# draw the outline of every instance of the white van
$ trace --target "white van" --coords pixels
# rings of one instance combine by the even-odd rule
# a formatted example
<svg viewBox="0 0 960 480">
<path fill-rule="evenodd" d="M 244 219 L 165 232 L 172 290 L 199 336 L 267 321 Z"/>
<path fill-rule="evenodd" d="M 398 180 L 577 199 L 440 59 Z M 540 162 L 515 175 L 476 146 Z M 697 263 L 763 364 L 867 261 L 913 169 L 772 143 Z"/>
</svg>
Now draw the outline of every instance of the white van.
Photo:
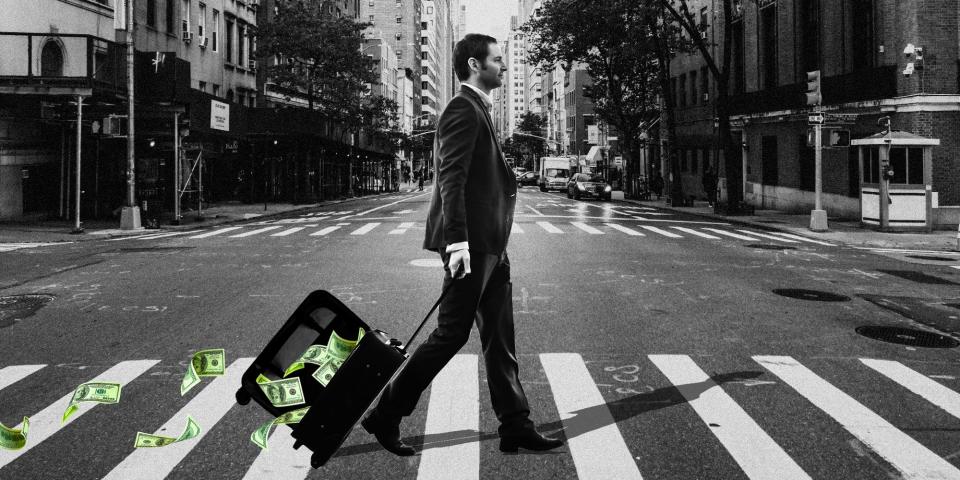
<svg viewBox="0 0 960 480">
<path fill-rule="evenodd" d="M 539 185 L 540 191 L 545 192 L 549 190 L 558 190 L 565 191 L 570 174 L 569 158 L 564 157 L 541 157 L 539 169 Z"/>
</svg>

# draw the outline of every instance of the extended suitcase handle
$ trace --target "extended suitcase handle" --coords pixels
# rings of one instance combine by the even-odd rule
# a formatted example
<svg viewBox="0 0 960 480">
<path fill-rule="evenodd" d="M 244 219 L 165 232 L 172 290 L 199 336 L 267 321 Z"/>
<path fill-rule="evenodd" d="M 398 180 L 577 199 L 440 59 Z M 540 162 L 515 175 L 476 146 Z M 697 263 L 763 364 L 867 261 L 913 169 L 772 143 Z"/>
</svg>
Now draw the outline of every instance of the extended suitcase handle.
<svg viewBox="0 0 960 480">
<path fill-rule="evenodd" d="M 463 270 L 465 265 L 461 264 L 455 274 L 452 275 L 452 280 L 443 290 L 440 296 L 427 314 L 421 322 L 406 344 L 402 346 L 402 350 L 405 354 L 409 346 L 418 334 L 432 314 L 436 310 L 451 288 L 462 270 Z"/>
</svg>

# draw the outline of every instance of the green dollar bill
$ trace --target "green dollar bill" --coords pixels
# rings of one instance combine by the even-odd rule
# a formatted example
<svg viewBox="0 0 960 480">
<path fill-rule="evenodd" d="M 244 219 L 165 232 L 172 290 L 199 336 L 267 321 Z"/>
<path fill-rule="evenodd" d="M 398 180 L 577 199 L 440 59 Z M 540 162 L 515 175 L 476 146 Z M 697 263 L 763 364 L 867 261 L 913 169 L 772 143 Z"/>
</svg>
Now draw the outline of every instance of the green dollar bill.
<svg viewBox="0 0 960 480">
<path fill-rule="evenodd" d="M 306 403 L 299 378 L 294 377 L 295 378 L 285 379 L 258 384 L 269 401 L 276 407 L 284 407 Z"/>
<path fill-rule="evenodd" d="M 334 331 L 332 331 L 327 346 L 327 354 L 344 361 L 356 347 L 359 341 L 360 340 L 347 340 L 341 337 Z"/>
<path fill-rule="evenodd" d="M 314 379 L 323 386 L 327 386 L 342 364 L 344 362 L 336 358 L 331 357 L 318 368 L 312 375 Z"/>
<path fill-rule="evenodd" d="M 195 386 L 200 383 L 201 377 L 222 376 L 225 372 L 225 353 L 224 349 L 208 349 L 201 350 L 193 354 L 192 358 L 181 384 L 181 395 L 183 395 Z"/>
<path fill-rule="evenodd" d="M 79 409 L 79 403 L 83 402 L 114 403 L 118 403 L 121 393 L 121 384 L 112 382 L 90 382 L 78 386 L 75 391 L 70 403 L 64 413 L 61 422 L 65 422 L 69 417 Z"/>
<path fill-rule="evenodd" d="M 182 434 L 176 438 L 165 436 L 150 434 L 143 432 L 137 432 L 135 443 L 135 448 L 144 448 L 161 447 L 193 438 L 199 435 L 201 431 L 200 426 L 188 415 L 187 420 L 187 424 Z"/>
<path fill-rule="evenodd" d="M 17 450 L 24 447 L 26 443 L 26 439 L 29 427 L 29 418 L 25 416 L 21 426 L 19 429 L 15 429 L 7 427 L 0 423 L 0 448 L 8 450 Z"/>
<path fill-rule="evenodd" d="M 261 373 L 257 375 L 256 382 L 259 384 L 270 382 L 271 380 Z"/>
<path fill-rule="evenodd" d="M 284 374 L 284 378 L 299 370 L 304 368 L 306 363 L 320 365 L 326 354 L 327 347 L 322 345 L 311 345 L 298 359 L 288 367 Z"/>
<path fill-rule="evenodd" d="M 299 409 L 290 411 L 285 413 L 273 420 L 268 421 L 262 425 L 252 433 L 250 438 L 253 443 L 263 449 L 267 449 L 267 440 L 270 434 L 272 427 L 276 425 L 299 423 L 302 419 L 310 407 L 306 407 Z"/>
</svg>

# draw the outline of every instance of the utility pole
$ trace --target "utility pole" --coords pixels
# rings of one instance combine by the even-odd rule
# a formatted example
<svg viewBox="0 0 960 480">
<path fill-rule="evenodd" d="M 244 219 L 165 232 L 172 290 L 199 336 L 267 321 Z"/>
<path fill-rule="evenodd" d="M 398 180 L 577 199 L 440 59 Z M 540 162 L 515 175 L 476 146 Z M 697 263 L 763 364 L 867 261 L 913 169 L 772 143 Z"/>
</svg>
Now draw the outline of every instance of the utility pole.
<svg viewBox="0 0 960 480">
<path fill-rule="evenodd" d="M 806 104 L 814 106 L 814 113 L 808 117 L 808 123 L 813 124 L 815 137 L 815 209 L 811 211 L 810 226 L 810 231 L 822 232 L 828 230 L 827 213 L 822 207 L 822 127 L 824 120 L 822 108 L 821 77 L 821 70 L 807 72 L 807 81 Z"/>
<path fill-rule="evenodd" d="M 127 188 L 125 204 L 121 212 L 121 230 L 141 230 L 140 212 L 135 199 L 135 171 L 134 86 L 134 64 L 135 60 L 134 37 L 134 0 L 125 0 L 127 4 L 126 14 L 127 78 L 128 108 L 127 153 Z"/>
<path fill-rule="evenodd" d="M 83 233 L 83 228 L 81 227 L 80 214 L 81 192 L 81 163 L 82 141 L 82 107 L 83 97 L 78 94 L 77 99 L 76 143 L 76 163 L 75 180 L 76 184 L 75 189 L 75 204 L 74 227 L 71 233 L 76 234 Z"/>
</svg>

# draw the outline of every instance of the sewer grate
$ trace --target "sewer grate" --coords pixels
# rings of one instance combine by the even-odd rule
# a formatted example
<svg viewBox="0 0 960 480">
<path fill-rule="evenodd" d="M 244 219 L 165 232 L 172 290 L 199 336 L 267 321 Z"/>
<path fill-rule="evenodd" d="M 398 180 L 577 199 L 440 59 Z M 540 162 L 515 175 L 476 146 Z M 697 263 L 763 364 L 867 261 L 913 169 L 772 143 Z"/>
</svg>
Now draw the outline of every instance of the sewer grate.
<svg viewBox="0 0 960 480">
<path fill-rule="evenodd" d="M 37 311 L 55 298 L 53 295 L 41 294 L 25 294 L 21 295 L 0 296 L 0 328 L 11 326 L 17 321 L 32 316 Z"/>
<path fill-rule="evenodd" d="M 877 271 L 890 275 L 913 281 L 919 283 L 941 285 L 957 285 L 957 283 L 920 272 L 909 270 L 886 270 L 880 269 Z"/>
<path fill-rule="evenodd" d="M 780 245 L 772 244 L 747 244 L 746 247 L 761 249 L 770 250 L 792 250 L 796 247 Z"/>
<path fill-rule="evenodd" d="M 960 343 L 952 337 L 925 331 L 898 327 L 878 326 L 862 326 L 855 329 L 858 334 L 876 340 L 908 346 L 928 348 L 952 348 L 957 347 Z"/>
<path fill-rule="evenodd" d="M 906 258 L 911 258 L 925 260 L 940 261 L 949 262 L 960 261 L 960 258 L 953 258 L 937 256 L 927 255 L 907 255 Z"/>
<path fill-rule="evenodd" d="M 778 295 L 790 298 L 813 301 L 828 302 L 836 302 L 849 301 L 850 297 L 845 296 L 828 292 L 804 289 L 776 289 L 772 292 Z"/>
</svg>

